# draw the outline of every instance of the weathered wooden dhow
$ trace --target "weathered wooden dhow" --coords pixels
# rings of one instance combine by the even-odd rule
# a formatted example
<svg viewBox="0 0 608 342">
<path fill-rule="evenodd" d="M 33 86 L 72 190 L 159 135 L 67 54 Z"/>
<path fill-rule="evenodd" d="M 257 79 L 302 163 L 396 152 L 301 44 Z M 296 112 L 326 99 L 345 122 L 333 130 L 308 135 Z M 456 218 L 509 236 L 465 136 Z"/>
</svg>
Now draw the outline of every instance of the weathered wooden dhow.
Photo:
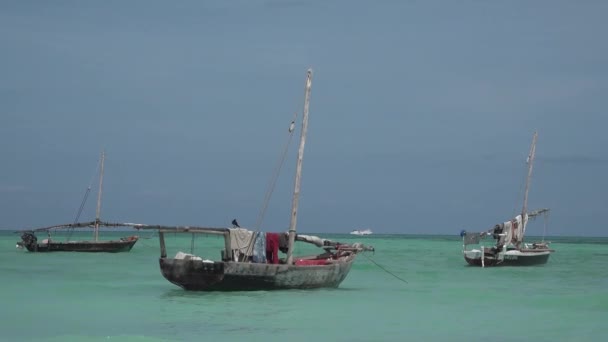
<svg viewBox="0 0 608 342">
<path fill-rule="evenodd" d="M 290 262 L 285 258 L 279 259 L 276 264 L 268 261 L 256 262 L 247 254 L 241 255 L 237 253 L 238 247 L 231 244 L 231 234 L 235 234 L 234 230 L 229 228 L 191 227 L 141 225 L 135 228 L 158 230 L 160 245 L 160 257 L 159 262 L 162 275 L 170 282 L 186 290 L 207 291 L 238 291 L 288 289 L 305 289 L 329 287 L 338 287 L 348 274 L 357 253 L 374 248 L 357 244 L 344 244 L 308 235 L 296 235 L 294 240 L 321 245 L 324 251 L 316 255 L 296 257 Z M 225 246 L 221 253 L 221 260 L 217 261 L 207 260 L 197 256 L 180 252 L 173 258 L 168 257 L 164 236 L 168 234 L 218 235 L 223 237 Z M 253 232 L 259 238 L 264 237 Z M 288 233 L 279 233 L 287 237 Z"/>
<path fill-rule="evenodd" d="M 139 229 L 158 229 L 160 245 L 160 257 L 159 262 L 162 275 L 170 282 L 187 290 L 216 291 L 268 290 L 283 289 L 304 289 L 330 287 L 337 287 L 347 276 L 358 252 L 374 249 L 360 244 L 343 244 L 315 237 L 296 234 L 297 213 L 301 181 L 302 163 L 308 123 L 309 104 L 312 81 L 312 71 L 308 70 L 305 88 L 305 98 L 300 141 L 297 160 L 291 220 L 288 232 L 274 235 L 285 241 L 287 256 L 283 258 L 264 256 L 264 247 L 256 254 L 258 243 L 270 242 L 268 234 L 264 240 L 263 235 L 272 233 L 253 232 L 245 229 L 233 228 L 185 227 L 141 225 L 135 227 Z M 166 254 L 165 233 L 193 234 L 193 242 L 196 234 L 224 236 L 224 247 L 219 261 L 206 260 L 191 254 L 178 253 L 173 259 Z M 312 256 L 294 257 L 293 252 L 295 240 L 312 243 L 324 249 L 321 253 Z M 239 235 L 248 235 L 248 242 L 241 246 L 235 245 Z"/>
<path fill-rule="evenodd" d="M 130 227 L 134 224 L 126 223 L 117 223 L 105 222 L 100 220 L 102 190 L 103 186 L 103 180 L 105 152 L 101 152 L 99 186 L 97 199 L 96 216 L 95 220 L 90 222 L 63 224 L 34 229 L 22 230 L 17 233 L 21 233 L 21 240 L 17 244 L 17 248 L 25 248 L 31 252 L 108 252 L 112 253 L 119 252 L 129 252 L 138 240 L 138 236 L 129 236 L 121 238 L 118 240 L 99 240 L 99 227 Z M 74 229 L 76 228 L 93 228 L 93 240 L 61 241 L 52 238 L 51 232 L 61 229 Z M 46 232 L 47 238 L 39 242 L 36 232 Z M 80 207 L 79 215 L 83 207 L 90 189 L 89 187 Z"/>
<path fill-rule="evenodd" d="M 113 253 L 130 251 L 138 240 L 138 236 L 131 236 L 123 237 L 118 240 L 96 240 L 92 241 L 86 240 L 80 240 L 60 241 L 52 238 L 50 232 L 57 229 L 93 228 L 106 227 L 130 227 L 129 223 L 114 223 L 99 221 L 93 221 L 81 223 L 67 224 L 41 228 L 30 230 L 21 231 L 21 240 L 17 244 L 18 247 L 26 248 L 29 252 L 106 252 Z M 48 237 L 39 242 L 35 232 L 46 232 Z"/>
<path fill-rule="evenodd" d="M 525 243 L 524 238 L 529 219 L 543 215 L 545 220 L 550 210 L 545 208 L 529 212 L 527 208 L 528 194 L 532 174 L 537 138 L 536 131 L 533 136 L 531 148 L 527 160 L 528 167 L 524 193 L 522 212 L 514 218 L 503 223 L 495 225 L 492 229 L 479 233 L 469 233 L 465 231 L 461 233 L 463 240 L 463 253 L 465 261 L 470 265 L 483 267 L 488 266 L 522 266 L 539 265 L 547 263 L 550 255 L 554 250 L 550 249 L 547 242 Z M 467 249 L 470 245 L 478 245 L 485 236 L 492 236 L 496 241 L 493 246 L 483 246 Z"/>
</svg>

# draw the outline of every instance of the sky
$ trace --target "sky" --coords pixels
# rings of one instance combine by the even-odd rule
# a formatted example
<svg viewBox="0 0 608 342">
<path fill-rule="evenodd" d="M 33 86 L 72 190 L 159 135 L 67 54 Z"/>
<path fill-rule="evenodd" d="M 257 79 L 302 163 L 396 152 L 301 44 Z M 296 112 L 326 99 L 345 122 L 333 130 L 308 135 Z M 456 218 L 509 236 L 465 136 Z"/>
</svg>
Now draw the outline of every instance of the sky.
<svg viewBox="0 0 608 342">
<path fill-rule="evenodd" d="M 102 220 L 175 225 L 228 226 L 234 217 L 245 227 L 253 227 L 264 203 L 265 193 L 289 136 L 287 129 L 296 111 L 301 119 L 306 69 L 314 70 L 297 231 L 339 233 L 368 228 L 377 233 L 444 234 L 486 230 L 521 211 L 526 159 L 534 131 L 539 135 L 529 198 L 529 208 L 551 208 L 547 235 L 608 236 L 605 214 L 608 204 L 608 134 L 608 43 L 608 1 L 345 1 L 338 0 L 92 1 L 2 1 L 0 5 L 0 229 L 18 229 L 73 222 L 88 185 L 93 187 L 81 219 L 95 218 L 96 173 L 100 151 L 106 150 Z M 294 137 L 260 230 L 285 231 L 289 224 L 298 135 Z M 543 235 L 543 222 L 536 220 L 528 226 L 528 235 Z"/>
</svg>

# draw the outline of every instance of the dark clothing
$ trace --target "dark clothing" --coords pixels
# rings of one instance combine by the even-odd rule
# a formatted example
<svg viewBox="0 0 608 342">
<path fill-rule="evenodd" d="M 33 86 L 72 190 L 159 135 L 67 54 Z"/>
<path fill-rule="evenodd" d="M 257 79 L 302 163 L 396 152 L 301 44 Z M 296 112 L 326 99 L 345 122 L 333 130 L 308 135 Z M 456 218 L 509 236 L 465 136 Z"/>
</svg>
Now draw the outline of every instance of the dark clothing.
<svg viewBox="0 0 608 342">
<path fill-rule="evenodd" d="M 284 253 L 286 253 L 288 252 L 288 248 L 289 234 L 287 233 L 279 233 L 279 250 Z"/>
</svg>

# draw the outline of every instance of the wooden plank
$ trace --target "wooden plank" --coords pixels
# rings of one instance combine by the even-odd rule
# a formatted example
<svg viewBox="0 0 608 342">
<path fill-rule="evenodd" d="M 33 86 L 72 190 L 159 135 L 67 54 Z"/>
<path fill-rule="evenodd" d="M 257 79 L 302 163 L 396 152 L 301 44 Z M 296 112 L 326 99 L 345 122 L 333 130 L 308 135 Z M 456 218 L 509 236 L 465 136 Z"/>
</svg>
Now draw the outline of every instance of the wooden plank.
<svg viewBox="0 0 608 342">
<path fill-rule="evenodd" d="M 164 233 L 160 232 L 159 233 L 159 237 L 161 253 L 161 258 L 165 258 L 167 257 L 166 248 L 164 237 Z"/>
<path fill-rule="evenodd" d="M 140 224 L 138 225 L 133 225 L 133 227 L 139 230 L 156 230 L 168 233 L 191 233 L 212 234 L 221 235 L 226 234 L 230 230 L 227 228 L 210 227 L 190 226 L 174 226 L 154 225 L 150 225 Z"/>
</svg>

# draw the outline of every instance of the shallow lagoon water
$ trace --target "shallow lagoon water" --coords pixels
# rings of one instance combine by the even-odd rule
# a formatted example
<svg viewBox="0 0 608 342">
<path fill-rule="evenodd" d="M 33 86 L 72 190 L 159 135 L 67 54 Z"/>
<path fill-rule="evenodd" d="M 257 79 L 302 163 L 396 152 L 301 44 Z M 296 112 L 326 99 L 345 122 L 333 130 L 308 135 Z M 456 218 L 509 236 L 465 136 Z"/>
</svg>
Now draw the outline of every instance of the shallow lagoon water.
<svg viewBox="0 0 608 342">
<path fill-rule="evenodd" d="M 359 256 L 346 280 L 336 289 L 239 292 L 229 293 L 187 292 L 166 281 L 160 273 L 158 238 L 149 232 L 140 233 L 141 238 L 130 253 L 106 254 L 66 253 L 29 253 L 15 248 L 18 234 L 4 232 L 0 234 L 0 264 L 2 303 L 0 310 L 1 339 L 8 341 L 232 341 L 236 340 L 273 341 L 308 341 L 315 339 L 334 341 L 398 341 L 407 340 L 446 341 L 476 341 L 489 339 L 495 341 L 587 341 L 603 339 L 608 332 L 608 238 L 550 238 L 556 251 L 545 266 L 529 267 L 476 268 L 467 266 L 461 255 L 461 242 L 458 236 L 377 235 L 362 237 L 347 235 L 321 235 L 328 238 L 348 242 L 360 241 L 376 246 L 376 252 Z M 221 239 L 210 237 L 196 239 L 194 253 L 205 257 L 218 259 Z M 168 236 L 169 255 L 180 251 L 190 252 L 191 242 L 189 236 Z M 112 232 L 103 234 L 103 238 L 118 238 L 132 233 Z M 408 282 L 402 282 L 375 265 L 369 258 Z M 76 237 L 86 239 L 90 233 L 76 232 Z M 305 245 L 298 252 L 307 253 L 309 247 Z"/>
</svg>

